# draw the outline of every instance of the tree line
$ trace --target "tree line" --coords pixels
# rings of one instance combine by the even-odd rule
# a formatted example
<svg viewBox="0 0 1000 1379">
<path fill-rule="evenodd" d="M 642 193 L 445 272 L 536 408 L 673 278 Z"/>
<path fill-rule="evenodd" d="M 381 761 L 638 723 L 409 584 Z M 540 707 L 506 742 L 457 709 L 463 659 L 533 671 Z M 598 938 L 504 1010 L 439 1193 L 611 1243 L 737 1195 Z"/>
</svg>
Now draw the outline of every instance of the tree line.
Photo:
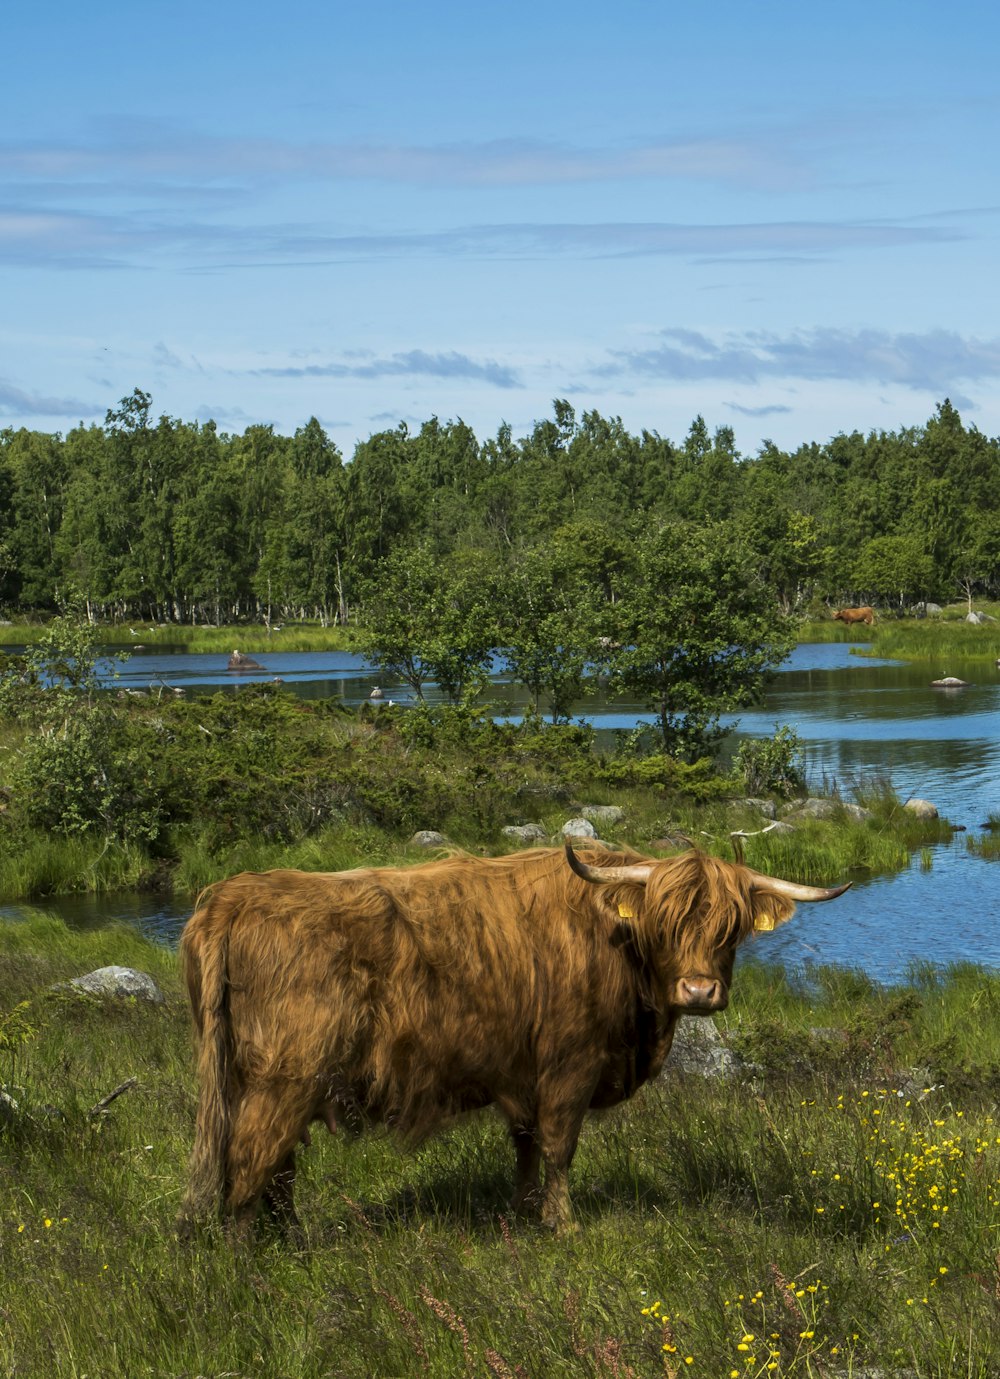
<svg viewBox="0 0 1000 1379">
<path fill-rule="evenodd" d="M 429 419 L 416 431 L 402 424 L 358 443 L 348 463 L 314 417 L 289 437 L 257 424 L 238 434 L 153 413 L 151 396 L 137 388 L 97 425 L 75 427 L 64 435 L 21 429 L 0 431 L 0 604 L 9 611 L 55 610 L 75 594 L 93 618 L 188 623 L 307 618 L 348 624 L 384 593 L 393 562 L 411 560 L 476 579 L 476 562 L 525 600 L 544 600 L 554 574 L 566 592 L 587 585 L 609 609 L 642 569 L 644 543 L 666 529 L 737 551 L 783 611 L 801 610 L 814 600 L 902 606 L 919 598 L 985 597 L 1000 594 L 1000 443 L 967 426 L 947 400 L 921 428 L 846 434 L 786 451 L 766 442 L 753 457 L 738 453 L 730 427 L 711 430 L 699 416 L 679 443 L 646 429 L 634 436 L 620 421 L 556 400 L 552 414 L 516 439 L 507 424 L 482 442 L 464 422 Z"/>
</svg>

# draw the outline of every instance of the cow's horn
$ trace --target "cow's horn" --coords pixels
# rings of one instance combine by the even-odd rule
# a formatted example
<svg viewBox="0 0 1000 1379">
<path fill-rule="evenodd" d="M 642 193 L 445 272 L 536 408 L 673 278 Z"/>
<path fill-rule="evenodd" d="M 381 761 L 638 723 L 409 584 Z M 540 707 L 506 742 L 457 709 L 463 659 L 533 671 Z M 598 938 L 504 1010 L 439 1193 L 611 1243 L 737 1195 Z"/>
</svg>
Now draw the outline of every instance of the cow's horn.
<svg viewBox="0 0 1000 1379">
<path fill-rule="evenodd" d="M 622 866 L 592 866 L 583 862 L 577 857 L 569 840 L 565 844 L 566 855 L 570 866 L 576 875 L 590 882 L 606 884 L 624 882 L 643 885 L 647 883 L 653 863 L 645 863 Z"/>
<path fill-rule="evenodd" d="M 826 888 L 806 885 L 764 875 L 748 869 L 755 889 L 766 889 L 796 901 L 826 901 L 838 897 L 851 887 L 851 881 L 834 888 Z"/>
</svg>

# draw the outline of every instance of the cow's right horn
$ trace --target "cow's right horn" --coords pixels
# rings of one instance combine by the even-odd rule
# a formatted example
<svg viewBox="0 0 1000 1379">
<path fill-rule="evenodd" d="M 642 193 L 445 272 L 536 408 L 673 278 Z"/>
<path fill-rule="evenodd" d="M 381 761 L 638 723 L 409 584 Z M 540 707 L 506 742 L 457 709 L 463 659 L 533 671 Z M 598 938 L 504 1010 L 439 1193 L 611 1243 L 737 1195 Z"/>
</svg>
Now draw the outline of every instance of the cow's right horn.
<svg viewBox="0 0 1000 1379">
<path fill-rule="evenodd" d="M 825 901 L 838 897 L 851 887 L 852 883 L 848 882 L 837 887 L 827 888 L 796 883 L 762 874 L 746 868 L 752 879 L 753 889 L 762 889 L 777 893 L 789 899 L 797 901 Z"/>
<path fill-rule="evenodd" d="M 576 875 L 589 882 L 603 884 L 620 883 L 647 884 L 653 863 L 644 863 L 622 866 L 593 866 L 583 862 L 577 857 L 569 840 L 565 844 L 566 855 L 570 866 Z"/>
</svg>

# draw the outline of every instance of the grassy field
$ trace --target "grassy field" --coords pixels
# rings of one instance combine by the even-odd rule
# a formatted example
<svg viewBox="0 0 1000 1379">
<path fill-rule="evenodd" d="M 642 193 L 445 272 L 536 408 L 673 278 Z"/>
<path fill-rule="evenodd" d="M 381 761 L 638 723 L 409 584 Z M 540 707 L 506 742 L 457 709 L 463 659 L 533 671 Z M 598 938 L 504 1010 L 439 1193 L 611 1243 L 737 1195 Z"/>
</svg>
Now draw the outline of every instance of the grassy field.
<svg viewBox="0 0 1000 1379">
<path fill-rule="evenodd" d="M 504 1130 L 488 1113 L 453 1127 L 412 1155 L 381 1134 L 355 1143 L 318 1133 L 301 1159 L 300 1204 L 308 1243 L 296 1252 L 265 1234 L 238 1252 L 212 1235 L 184 1247 L 172 1235 L 194 1120 L 188 1019 L 173 955 L 122 929 L 75 935 L 49 920 L 0 927 L 0 1081 L 20 1106 L 0 1127 L 0 1374 L 38 1379 L 223 1379 L 325 1379 L 329 1376 L 612 1376 L 843 1376 L 869 1372 L 984 1376 L 996 1374 L 1000 1144 L 994 1104 L 1000 1081 L 1000 979 L 971 968 L 915 972 L 909 987 L 883 990 L 856 973 L 818 969 L 803 983 L 749 962 L 737 974 L 734 1004 L 719 1023 L 729 1042 L 755 1066 L 732 1083 L 667 1078 L 586 1127 L 571 1179 L 581 1232 L 561 1240 L 505 1215 L 513 1168 Z M 114 961 L 151 971 L 167 994 L 165 1007 L 104 1003 L 49 990 L 54 982 Z M 99 1113 L 96 1103 L 131 1076 L 137 1084 Z"/>
<path fill-rule="evenodd" d="M 921 661 L 938 661 L 942 659 L 995 662 L 1000 655 L 1000 604 L 977 604 L 977 611 L 985 612 L 996 621 L 977 626 L 964 621 L 968 606 L 964 602 L 947 607 L 940 617 L 918 619 L 911 617 L 895 618 L 885 615 L 878 617 L 873 626 L 861 625 L 846 627 L 841 622 L 826 618 L 803 623 L 798 637 L 801 642 L 839 642 L 871 644 L 871 650 L 859 650 L 858 654 Z"/>
<path fill-rule="evenodd" d="M 94 632 L 95 642 L 102 646 L 128 651 L 140 648 L 154 650 L 160 647 L 182 648 L 189 653 L 230 653 L 235 646 L 245 653 L 272 651 L 313 651 L 350 650 L 353 642 L 349 631 L 339 626 L 322 627 L 318 622 L 303 621 L 278 625 L 240 624 L 220 627 L 183 624 L 133 625 L 110 623 L 96 625 Z M 0 647 L 30 645 L 40 641 L 48 624 L 40 621 L 14 622 L 0 629 Z"/>
</svg>

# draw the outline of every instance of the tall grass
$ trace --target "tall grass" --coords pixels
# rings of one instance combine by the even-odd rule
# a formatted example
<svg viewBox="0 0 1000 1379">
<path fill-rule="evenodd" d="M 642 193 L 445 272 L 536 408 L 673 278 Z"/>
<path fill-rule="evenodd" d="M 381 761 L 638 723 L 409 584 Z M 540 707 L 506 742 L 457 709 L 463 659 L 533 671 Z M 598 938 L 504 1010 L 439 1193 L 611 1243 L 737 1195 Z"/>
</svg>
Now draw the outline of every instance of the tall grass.
<svg viewBox="0 0 1000 1379">
<path fill-rule="evenodd" d="M 870 652 L 860 650 L 859 654 L 933 663 L 943 675 L 949 673 L 948 664 L 965 661 L 995 663 L 1000 655 L 1000 622 L 977 625 L 960 622 L 925 621 L 921 620 L 878 624 L 875 629 Z"/>
<path fill-rule="evenodd" d="M 23 1000 L 32 1032 L 14 1047 L 0 1045 L 0 1077 L 21 1107 L 0 1129 L 0 1373 L 61 1379 L 213 1375 L 323 1379 L 329 1376 L 609 1376 L 848 1375 L 874 1368 L 942 1376 L 995 1374 L 1000 1129 L 988 1085 L 966 1086 L 962 1069 L 997 1061 L 999 979 L 971 968 L 919 969 L 903 989 L 884 990 L 857 973 L 821 968 L 794 978 L 750 964 L 740 970 L 725 1029 L 755 1066 L 734 1083 L 665 1080 L 586 1127 L 571 1178 L 581 1233 L 561 1240 L 506 1215 L 512 1168 L 506 1132 L 488 1113 L 453 1127 L 411 1156 L 382 1134 L 355 1143 L 320 1132 L 302 1156 L 299 1198 L 308 1241 L 296 1252 L 264 1233 L 241 1251 L 208 1234 L 190 1247 L 175 1243 L 172 1229 L 192 1133 L 194 1097 L 187 1018 L 173 956 L 126 930 L 74 935 L 45 920 L 0 929 L 0 1023 Z M 153 971 L 169 997 L 165 1007 L 99 1003 L 48 991 L 52 983 L 106 961 L 124 961 Z M 130 1075 L 138 1084 L 100 1115 L 90 1110 Z M 775 1028 L 806 1055 L 792 1063 L 777 1056 Z M 952 1053 L 926 1076 L 908 1067 L 949 1046 Z"/>
<path fill-rule="evenodd" d="M 152 865 L 147 854 L 138 845 L 86 836 L 33 833 L 0 855 L 0 901 L 36 898 L 65 893 L 105 893 L 138 888 L 150 874 Z"/>
</svg>

